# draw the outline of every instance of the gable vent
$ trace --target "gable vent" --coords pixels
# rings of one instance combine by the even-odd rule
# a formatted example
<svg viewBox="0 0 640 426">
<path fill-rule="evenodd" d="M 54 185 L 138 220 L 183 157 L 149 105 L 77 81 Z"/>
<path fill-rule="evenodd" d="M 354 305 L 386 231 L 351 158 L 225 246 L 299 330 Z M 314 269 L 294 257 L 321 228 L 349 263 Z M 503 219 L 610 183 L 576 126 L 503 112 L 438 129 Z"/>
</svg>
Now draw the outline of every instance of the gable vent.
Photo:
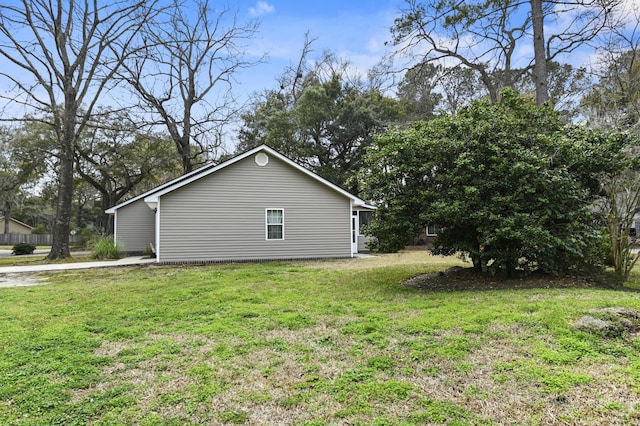
<svg viewBox="0 0 640 426">
<path fill-rule="evenodd" d="M 268 155 L 262 152 L 259 152 L 255 157 L 255 163 L 259 166 L 265 166 L 268 164 L 269 160 L 269 159 Z"/>
</svg>

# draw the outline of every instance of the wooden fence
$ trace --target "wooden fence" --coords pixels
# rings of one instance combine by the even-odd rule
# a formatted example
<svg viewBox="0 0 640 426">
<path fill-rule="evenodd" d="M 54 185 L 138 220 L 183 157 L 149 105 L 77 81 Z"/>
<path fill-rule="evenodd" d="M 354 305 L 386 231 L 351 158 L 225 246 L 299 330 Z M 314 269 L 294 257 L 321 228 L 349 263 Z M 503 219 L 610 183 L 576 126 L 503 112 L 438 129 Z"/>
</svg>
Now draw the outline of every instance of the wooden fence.
<svg viewBox="0 0 640 426">
<path fill-rule="evenodd" d="M 33 244 L 37 246 L 49 246 L 52 244 L 53 236 L 52 234 L 0 234 L 0 246 L 12 246 L 19 243 L 29 243 Z M 69 235 L 70 243 L 77 243 L 80 239 L 80 235 Z"/>
</svg>

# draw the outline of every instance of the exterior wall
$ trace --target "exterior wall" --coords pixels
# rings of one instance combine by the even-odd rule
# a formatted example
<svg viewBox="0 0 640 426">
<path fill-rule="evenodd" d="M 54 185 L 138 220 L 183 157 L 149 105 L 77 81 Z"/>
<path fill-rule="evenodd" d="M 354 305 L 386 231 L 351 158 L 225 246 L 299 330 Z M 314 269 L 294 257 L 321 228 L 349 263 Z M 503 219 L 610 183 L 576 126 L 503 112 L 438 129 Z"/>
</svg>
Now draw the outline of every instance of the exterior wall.
<svg viewBox="0 0 640 426">
<path fill-rule="evenodd" d="M 155 212 L 141 199 L 117 210 L 115 224 L 115 234 L 117 242 L 122 244 L 124 251 L 129 252 L 141 252 L 153 242 L 155 246 Z"/>
<path fill-rule="evenodd" d="M 268 164 L 261 167 L 256 164 L 252 155 L 216 172 L 160 197 L 160 239 L 157 249 L 160 262 L 219 261 L 341 257 L 351 257 L 351 221 L 350 200 L 273 156 L 269 156 Z M 265 229 L 265 209 L 284 209 L 284 240 L 266 240 Z"/>
<path fill-rule="evenodd" d="M 9 222 L 9 234 L 31 234 L 31 230 L 32 228 L 16 220 L 10 219 Z M 4 232 L 5 220 L 4 218 L 0 218 L 0 233 Z"/>
</svg>

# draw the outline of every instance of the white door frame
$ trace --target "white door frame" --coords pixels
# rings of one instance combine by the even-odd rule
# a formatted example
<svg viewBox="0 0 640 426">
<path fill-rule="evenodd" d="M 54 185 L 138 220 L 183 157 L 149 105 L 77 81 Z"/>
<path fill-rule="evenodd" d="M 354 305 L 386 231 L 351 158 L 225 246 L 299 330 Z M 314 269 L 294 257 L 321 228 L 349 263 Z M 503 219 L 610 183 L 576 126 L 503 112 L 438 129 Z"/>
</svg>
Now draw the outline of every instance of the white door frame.
<svg viewBox="0 0 640 426">
<path fill-rule="evenodd" d="M 352 255 L 357 254 L 358 252 L 358 246 L 359 224 L 359 211 L 352 209 L 351 218 L 351 251 Z"/>
</svg>

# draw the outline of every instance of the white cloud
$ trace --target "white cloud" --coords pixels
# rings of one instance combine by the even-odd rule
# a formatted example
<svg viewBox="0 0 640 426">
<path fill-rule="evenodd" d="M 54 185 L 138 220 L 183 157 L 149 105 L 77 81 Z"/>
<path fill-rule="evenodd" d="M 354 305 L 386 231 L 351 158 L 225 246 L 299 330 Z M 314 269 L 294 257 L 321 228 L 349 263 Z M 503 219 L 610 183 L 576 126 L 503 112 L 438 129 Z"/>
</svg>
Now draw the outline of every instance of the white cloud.
<svg viewBox="0 0 640 426">
<path fill-rule="evenodd" d="M 275 7 L 267 2 L 263 1 L 258 1 L 254 7 L 249 8 L 249 11 L 252 16 L 256 17 L 275 12 Z"/>
</svg>

